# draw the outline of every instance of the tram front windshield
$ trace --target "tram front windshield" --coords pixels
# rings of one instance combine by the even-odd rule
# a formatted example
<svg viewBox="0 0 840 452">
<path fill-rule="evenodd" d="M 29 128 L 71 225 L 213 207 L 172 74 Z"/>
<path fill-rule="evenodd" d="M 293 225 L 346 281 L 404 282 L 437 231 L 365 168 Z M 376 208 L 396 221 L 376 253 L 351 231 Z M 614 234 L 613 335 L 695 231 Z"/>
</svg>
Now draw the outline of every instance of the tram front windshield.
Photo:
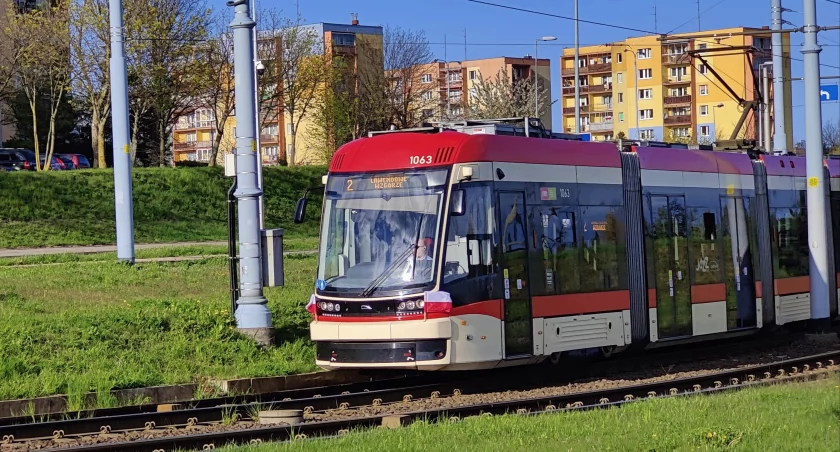
<svg viewBox="0 0 840 452">
<path fill-rule="evenodd" d="M 364 296 L 413 293 L 421 291 L 431 286 L 435 275 L 435 246 L 438 240 L 448 169 L 391 173 L 369 173 L 330 177 L 327 185 L 323 218 L 317 286 L 321 291 L 337 295 Z"/>
</svg>

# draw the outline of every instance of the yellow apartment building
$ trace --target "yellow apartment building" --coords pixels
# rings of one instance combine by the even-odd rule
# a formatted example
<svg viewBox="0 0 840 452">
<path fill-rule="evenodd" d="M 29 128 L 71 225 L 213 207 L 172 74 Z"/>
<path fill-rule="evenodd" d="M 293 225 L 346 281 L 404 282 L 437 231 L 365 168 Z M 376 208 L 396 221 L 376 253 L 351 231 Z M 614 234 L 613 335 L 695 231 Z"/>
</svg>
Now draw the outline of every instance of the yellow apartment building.
<svg viewBox="0 0 840 452">
<path fill-rule="evenodd" d="M 740 27 L 669 36 L 667 41 L 659 41 L 655 35 L 629 38 L 623 41 L 604 45 L 583 47 L 579 49 L 581 131 L 592 133 L 592 140 L 610 140 L 622 135 L 630 139 L 710 143 L 731 137 L 743 110 L 741 101 L 760 101 L 756 87 L 761 88 L 761 65 L 772 61 L 771 33 L 761 34 L 764 29 Z M 573 132 L 575 123 L 574 68 L 574 48 L 565 48 L 561 60 L 563 131 Z M 784 95 L 787 107 L 785 126 L 788 138 L 787 149 L 793 148 L 790 75 L 790 35 L 783 33 L 784 79 Z M 750 113 L 742 127 L 735 133 L 737 138 L 758 139 L 758 117 Z M 771 80 L 769 108 L 773 119 L 773 93 Z M 744 32 L 759 32 L 751 35 L 731 35 Z M 711 33 L 717 37 L 704 37 Z"/>
<path fill-rule="evenodd" d="M 550 59 L 539 59 L 536 63 L 533 57 L 522 58 L 512 57 L 499 57 L 473 60 L 441 62 L 437 61 L 416 67 L 411 71 L 419 79 L 420 95 L 415 97 L 414 102 L 419 103 L 412 110 L 420 111 L 423 118 L 432 121 L 448 118 L 463 118 L 466 113 L 471 97 L 475 96 L 477 80 L 494 81 L 497 75 L 504 70 L 511 79 L 511 84 L 522 78 L 532 78 L 536 72 L 546 93 L 546 98 L 551 100 Z M 540 107 L 542 121 L 547 127 L 551 126 L 552 117 L 550 101 Z M 533 108 L 528 113 L 533 116 Z M 469 118 L 473 119 L 490 119 L 488 118 Z M 419 81 L 411 81 L 413 85 Z"/>
<path fill-rule="evenodd" d="M 302 26 L 323 37 L 324 51 L 330 58 L 337 57 L 343 58 L 349 70 L 357 72 L 361 70 L 382 70 L 382 26 L 361 26 L 355 16 L 350 24 L 319 23 Z M 173 129 L 173 156 L 175 161 L 191 161 L 208 162 L 215 136 L 215 109 L 208 105 L 197 105 L 177 119 Z M 263 165 L 276 165 L 286 160 L 286 153 L 291 147 L 291 121 L 282 106 L 282 93 L 278 92 L 275 101 L 278 105 L 269 122 L 263 118 L 260 142 Z M 295 164 L 311 164 L 324 163 L 324 158 L 315 148 L 311 119 L 312 107 L 310 107 L 297 129 Z M 235 144 L 236 116 L 231 114 L 226 123 L 217 161 L 221 162 L 225 153 L 233 152 Z M 261 39 L 260 45 L 268 45 L 280 49 L 280 38 Z"/>
</svg>

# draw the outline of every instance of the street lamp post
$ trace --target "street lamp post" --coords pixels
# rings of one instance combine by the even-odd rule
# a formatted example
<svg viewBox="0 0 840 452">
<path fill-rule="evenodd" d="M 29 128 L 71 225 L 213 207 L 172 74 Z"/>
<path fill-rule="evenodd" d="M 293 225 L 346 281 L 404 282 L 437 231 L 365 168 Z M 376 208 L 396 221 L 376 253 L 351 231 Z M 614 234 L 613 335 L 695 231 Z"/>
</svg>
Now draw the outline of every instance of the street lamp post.
<svg viewBox="0 0 840 452">
<path fill-rule="evenodd" d="M 536 40 L 535 41 L 535 62 L 534 66 L 535 102 L 535 117 L 540 119 L 539 110 L 539 103 L 538 96 L 539 98 L 538 83 L 538 43 L 541 41 L 553 41 L 557 39 L 556 37 L 552 36 L 545 36 Z"/>
<path fill-rule="evenodd" d="M 580 134 L 580 85 L 579 62 L 579 38 L 578 5 L 578 0 L 574 0 L 574 60 L 575 90 L 575 132 Z"/>
</svg>

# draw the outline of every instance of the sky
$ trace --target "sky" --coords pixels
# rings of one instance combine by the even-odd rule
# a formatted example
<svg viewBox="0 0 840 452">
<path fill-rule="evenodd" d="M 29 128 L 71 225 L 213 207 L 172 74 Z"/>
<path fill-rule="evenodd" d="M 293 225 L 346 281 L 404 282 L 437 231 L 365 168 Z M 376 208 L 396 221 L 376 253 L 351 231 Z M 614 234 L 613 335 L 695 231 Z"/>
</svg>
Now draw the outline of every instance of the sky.
<svg viewBox="0 0 840 452">
<path fill-rule="evenodd" d="M 551 59 L 553 97 L 559 97 L 560 89 L 559 59 L 563 47 L 574 47 L 574 21 L 500 8 L 464 0 L 369 0 L 359 1 L 337 0 L 256 0 L 259 8 L 274 7 L 290 18 L 298 11 L 307 23 L 325 22 L 350 23 L 352 13 L 357 13 L 361 25 L 389 25 L 412 30 L 423 29 L 436 58 L 454 60 L 533 55 L 537 38 L 544 36 L 555 36 L 557 41 L 540 43 L 538 57 Z M 698 0 L 579 0 L 579 19 L 661 33 L 694 32 L 698 30 Z M 699 27 L 703 30 L 733 27 L 760 27 L 771 23 L 771 0 L 699 0 Z M 819 32 L 821 76 L 840 76 L 840 30 Z M 608 43 L 643 34 L 612 27 L 579 23 L 579 41 L 581 46 Z M 572 18 L 574 11 L 574 0 L 485 0 L 492 3 L 532 10 Z M 804 139 L 804 81 L 793 81 L 793 133 L 795 142 Z M 816 0 L 818 26 L 840 25 L 840 0 Z M 791 38 L 792 77 L 803 77 L 803 55 L 799 52 L 804 35 L 795 32 Z M 802 1 L 782 0 L 782 5 L 793 12 L 785 12 L 783 18 L 791 23 L 784 28 L 803 26 Z M 822 121 L 840 121 L 840 103 L 822 103 Z M 560 101 L 553 105 L 553 129 L 559 130 L 561 115 Z M 838 84 L 840 79 L 821 80 L 821 84 Z"/>
</svg>

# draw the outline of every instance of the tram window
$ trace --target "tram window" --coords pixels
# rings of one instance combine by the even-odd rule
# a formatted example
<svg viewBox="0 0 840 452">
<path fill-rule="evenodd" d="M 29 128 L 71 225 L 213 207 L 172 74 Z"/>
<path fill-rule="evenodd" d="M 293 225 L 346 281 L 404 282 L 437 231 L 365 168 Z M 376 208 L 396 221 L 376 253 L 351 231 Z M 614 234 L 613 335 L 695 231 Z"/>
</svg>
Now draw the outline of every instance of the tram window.
<svg viewBox="0 0 840 452">
<path fill-rule="evenodd" d="M 694 284 L 711 284 L 720 282 L 720 250 L 717 245 L 717 219 L 715 213 L 707 211 L 707 207 L 691 209 L 690 240 L 690 258 L 693 266 Z"/>
<path fill-rule="evenodd" d="M 778 208 L 771 210 L 771 241 L 773 248 L 773 260 L 777 278 L 804 276 L 809 275 L 809 250 L 807 244 L 807 216 L 805 208 Z"/>
<path fill-rule="evenodd" d="M 493 254 L 494 250 L 492 237 L 494 224 L 491 192 L 488 186 L 474 186 L 466 188 L 466 196 L 469 200 L 464 215 L 450 217 L 448 225 L 443 277 L 444 284 L 463 278 L 473 278 L 493 273 Z"/>
<path fill-rule="evenodd" d="M 544 277 L 544 294 L 579 292 L 580 287 L 578 234 L 577 227 L 576 214 L 561 207 L 548 207 L 539 209 L 540 223 L 538 230 L 538 245 L 543 257 Z M 534 287 L 538 287 L 535 280 Z"/>
<path fill-rule="evenodd" d="M 614 290 L 619 288 L 621 284 L 622 263 L 625 258 L 625 246 L 619 232 L 618 221 L 613 207 L 593 207 L 581 207 L 581 219 L 582 223 L 581 234 L 580 272 L 581 290 L 587 292 Z"/>
</svg>

